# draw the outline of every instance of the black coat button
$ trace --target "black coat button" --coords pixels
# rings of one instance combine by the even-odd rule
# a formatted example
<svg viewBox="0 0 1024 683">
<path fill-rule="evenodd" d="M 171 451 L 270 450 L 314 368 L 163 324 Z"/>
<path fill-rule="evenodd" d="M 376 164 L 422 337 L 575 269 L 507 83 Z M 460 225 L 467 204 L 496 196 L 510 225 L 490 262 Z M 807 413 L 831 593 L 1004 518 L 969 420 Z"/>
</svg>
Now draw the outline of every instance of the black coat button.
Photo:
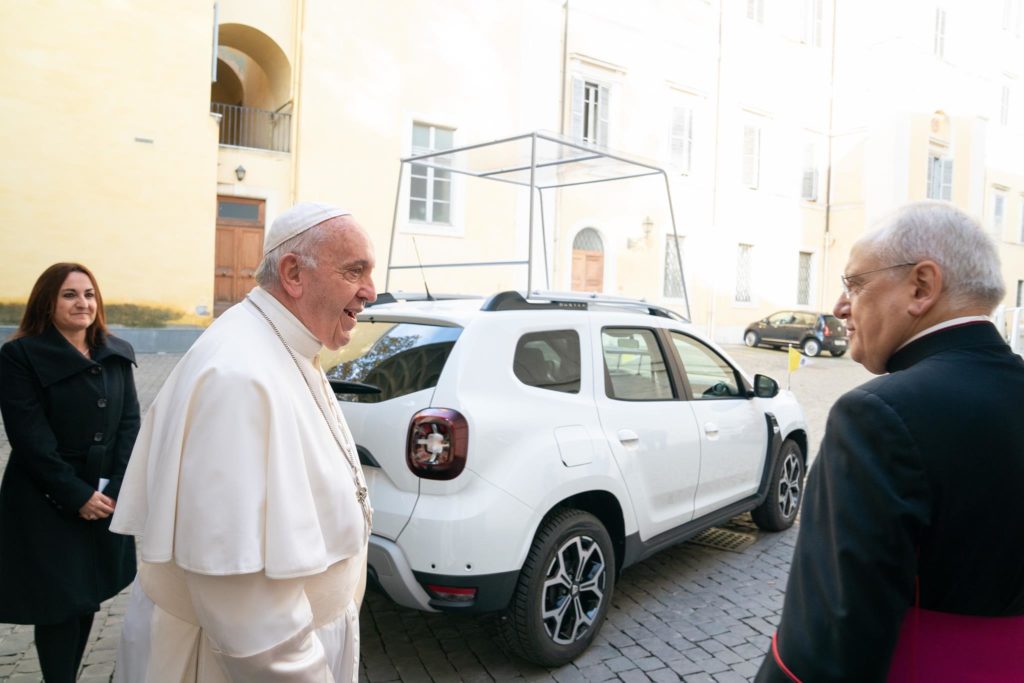
<svg viewBox="0 0 1024 683">
<path fill-rule="evenodd" d="M 97 405 L 99 408 L 103 408 L 107 407 L 108 403 L 107 399 L 105 398 L 101 398 L 97 400 Z"/>
<path fill-rule="evenodd" d="M 96 432 L 94 436 L 94 441 L 96 442 L 100 442 L 103 440 L 104 434 L 101 432 Z"/>
<path fill-rule="evenodd" d="M 99 366 L 93 366 L 90 370 L 91 373 L 95 375 L 100 373 L 101 371 L 101 367 Z"/>
</svg>

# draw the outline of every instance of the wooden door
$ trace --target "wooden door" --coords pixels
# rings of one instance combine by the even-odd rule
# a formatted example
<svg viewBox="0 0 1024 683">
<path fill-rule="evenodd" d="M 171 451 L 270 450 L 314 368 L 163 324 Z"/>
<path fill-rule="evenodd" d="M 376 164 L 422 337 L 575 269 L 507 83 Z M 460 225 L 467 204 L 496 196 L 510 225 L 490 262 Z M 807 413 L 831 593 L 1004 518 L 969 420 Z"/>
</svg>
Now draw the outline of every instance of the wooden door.
<svg viewBox="0 0 1024 683">
<path fill-rule="evenodd" d="M 264 213 L 265 205 L 263 200 L 235 197 L 218 197 L 218 215 L 216 228 L 214 298 L 214 315 L 218 316 L 231 306 L 242 300 L 247 292 L 256 284 L 254 276 L 261 259 L 264 234 Z"/>
<path fill-rule="evenodd" d="M 572 256 L 571 290 L 575 291 L 598 292 L 603 291 L 603 252 L 577 249 L 573 249 Z"/>
</svg>

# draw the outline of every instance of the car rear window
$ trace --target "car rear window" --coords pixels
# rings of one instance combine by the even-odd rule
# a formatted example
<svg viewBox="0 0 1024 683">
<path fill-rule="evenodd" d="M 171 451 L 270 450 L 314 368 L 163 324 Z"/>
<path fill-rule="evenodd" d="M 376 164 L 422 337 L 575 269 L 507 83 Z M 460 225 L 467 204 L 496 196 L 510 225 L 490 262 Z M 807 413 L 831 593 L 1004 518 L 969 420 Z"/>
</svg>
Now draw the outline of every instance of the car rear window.
<svg viewBox="0 0 1024 683">
<path fill-rule="evenodd" d="M 517 378 L 525 384 L 539 388 L 568 393 L 579 393 L 580 386 L 581 358 L 579 334 L 574 330 L 553 330 L 525 334 L 518 341 L 513 362 L 513 371 Z"/>
<path fill-rule="evenodd" d="M 831 315 L 825 315 L 824 318 L 827 327 L 831 332 L 845 334 L 845 325 L 843 321 L 836 317 Z"/>
<path fill-rule="evenodd" d="M 360 322 L 355 329 L 350 343 L 323 361 L 328 379 L 366 384 L 379 389 L 379 393 L 337 394 L 340 399 L 351 402 L 374 403 L 388 400 L 435 386 L 450 353 L 463 328 L 428 324 L 397 322 Z"/>
</svg>

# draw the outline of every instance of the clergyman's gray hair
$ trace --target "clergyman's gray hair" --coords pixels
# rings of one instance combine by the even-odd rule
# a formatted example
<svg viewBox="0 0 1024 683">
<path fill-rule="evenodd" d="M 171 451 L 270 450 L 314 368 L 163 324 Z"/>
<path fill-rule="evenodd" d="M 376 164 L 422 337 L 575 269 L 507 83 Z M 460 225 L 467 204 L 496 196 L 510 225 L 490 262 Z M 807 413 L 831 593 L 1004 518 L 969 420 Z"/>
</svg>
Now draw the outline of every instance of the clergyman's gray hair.
<svg viewBox="0 0 1024 683">
<path fill-rule="evenodd" d="M 884 263 L 899 264 L 931 260 L 939 265 L 943 278 L 943 286 L 951 304 L 958 308 L 982 304 L 992 310 L 1004 299 L 1005 291 L 998 253 L 994 242 L 976 220 L 950 203 L 940 201 L 928 200 L 908 204 L 898 209 L 880 222 L 880 227 L 857 241 L 855 249 L 867 248 Z"/>
<path fill-rule="evenodd" d="M 330 232 L 332 220 L 328 220 L 307 230 L 292 238 L 283 242 L 264 256 L 254 276 L 258 284 L 265 289 L 274 289 L 280 287 L 279 264 L 284 255 L 291 253 L 296 255 L 301 266 L 305 268 L 316 268 L 319 263 L 318 254 L 320 246 Z"/>
</svg>

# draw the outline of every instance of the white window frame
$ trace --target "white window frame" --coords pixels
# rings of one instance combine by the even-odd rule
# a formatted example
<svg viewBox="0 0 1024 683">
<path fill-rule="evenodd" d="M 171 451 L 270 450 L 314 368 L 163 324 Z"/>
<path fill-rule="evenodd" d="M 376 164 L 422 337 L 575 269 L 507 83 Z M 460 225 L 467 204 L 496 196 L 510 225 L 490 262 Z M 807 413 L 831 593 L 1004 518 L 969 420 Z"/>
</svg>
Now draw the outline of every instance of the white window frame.
<svg viewBox="0 0 1024 683">
<path fill-rule="evenodd" d="M 571 78 L 571 133 L 574 140 L 604 147 L 608 146 L 612 97 L 612 88 L 610 83 L 588 75 L 578 74 Z"/>
<path fill-rule="evenodd" d="M 997 241 L 1002 239 L 1006 219 L 1008 194 L 1005 188 L 994 188 L 993 194 L 992 211 L 992 235 Z"/>
<path fill-rule="evenodd" d="M 819 173 L 817 155 L 817 142 L 807 142 L 804 147 L 803 164 L 800 194 L 803 201 L 816 202 L 818 199 Z"/>
<path fill-rule="evenodd" d="M 822 46 L 823 24 L 823 0 L 804 0 L 804 25 L 803 42 L 809 46 L 817 48 Z"/>
<path fill-rule="evenodd" d="M 464 180 L 460 174 L 451 173 L 451 189 L 449 223 L 428 222 L 410 218 L 412 175 L 412 164 L 405 164 L 402 172 L 405 176 L 401 185 L 400 208 L 398 229 L 401 233 L 440 236 L 465 237 L 465 204 L 463 194 Z M 415 155 L 413 144 L 413 135 L 414 125 L 420 125 L 446 129 L 453 131 L 453 146 L 459 146 L 459 127 L 454 124 L 455 116 L 445 116 L 444 112 L 431 114 L 422 112 L 407 112 L 404 117 L 402 133 L 403 149 L 408 150 L 407 156 Z"/>
<path fill-rule="evenodd" d="M 442 226 L 449 229 L 454 224 L 454 181 L 453 174 L 449 171 L 446 181 L 448 185 L 448 199 L 439 199 L 434 196 L 435 184 L 446 180 L 436 177 L 438 170 L 432 167 L 426 167 L 425 185 L 426 197 L 418 197 L 414 199 L 426 202 L 426 217 L 418 220 L 407 213 L 407 220 L 411 223 L 421 223 L 433 226 Z M 421 121 L 414 121 L 412 125 L 413 132 L 418 127 L 427 129 L 429 142 L 427 147 L 416 147 L 412 142 L 411 149 L 412 155 L 428 153 L 439 149 L 436 140 L 438 130 L 450 131 L 454 147 L 455 129 Z M 438 204 L 448 204 L 448 217 L 446 221 L 435 220 L 434 213 Z M 410 214 L 413 200 L 412 189 L 413 179 L 417 177 L 414 173 L 414 167 L 418 164 L 412 163 L 410 167 L 409 194 L 407 205 Z M 443 165 L 443 160 L 434 159 L 433 164 Z"/>
<path fill-rule="evenodd" d="M 747 19 L 758 24 L 764 24 L 764 0 L 746 0 L 746 6 L 745 15 Z"/>
<path fill-rule="evenodd" d="M 763 127 L 757 123 L 748 121 L 743 124 L 742 143 L 741 181 L 746 188 L 757 190 L 760 185 L 760 169 Z"/>
<path fill-rule="evenodd" d="M 1020 212 L 1020 222 L 1018 239 L 1019 243 L 1024 244 L 1024 194 L 1021 194 L 1019 198 L 1021 207 Z"/>
<path fill-rule="evenodd" d="M 936 7 L 935 14 L 935 20 L 933 42 L 933 54 L 940 59 L 944 59 L 946 36 L 947 15 L 946 10 L 942 7 Z"/>
<path fill-rule="evenodd" d="M 953 158 L 947 154 L 945 150 L 932 149 L 929 153 L 926 179 L 926 198 L 948 201 L 952 200 L 953 166 Z"/>
<path fill-rule="evenodd" d="M 681 173 L 688 176 L 692 170 L 692 163 L 694 138 L 693 131 L 694 107 L 687 103 L 674 104 L 670 114 L 669 137 L 669 157 L 671 165 Z"/>
</svg>

